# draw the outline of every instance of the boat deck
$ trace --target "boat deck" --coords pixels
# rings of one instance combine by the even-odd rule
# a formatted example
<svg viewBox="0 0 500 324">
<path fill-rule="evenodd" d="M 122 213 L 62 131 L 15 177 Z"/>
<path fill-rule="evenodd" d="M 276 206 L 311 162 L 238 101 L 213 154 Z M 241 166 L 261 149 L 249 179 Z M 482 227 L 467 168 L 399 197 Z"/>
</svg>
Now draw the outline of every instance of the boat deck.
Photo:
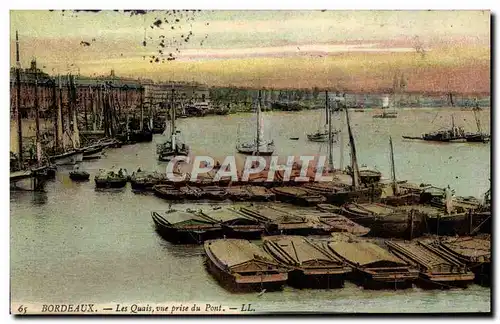
<svg viewBox="0 0 500 324">
<path fill-rule="evenodd" d="M 392 252 L 402 259 L 415 266 L 420 270 L 420 275 L 423 280 L 427 280 L 434 283 L 445 284 L 458 284 L 463 285 L 473 281 L 475 276 L 472 272 L 468 271 L 465 265 L 454 258 L 451 258 L 437 249 L 428 244 L 420 242 L 385 242 Z M 425 281 L 424 284 L 430 283 Z"/>
</svg>

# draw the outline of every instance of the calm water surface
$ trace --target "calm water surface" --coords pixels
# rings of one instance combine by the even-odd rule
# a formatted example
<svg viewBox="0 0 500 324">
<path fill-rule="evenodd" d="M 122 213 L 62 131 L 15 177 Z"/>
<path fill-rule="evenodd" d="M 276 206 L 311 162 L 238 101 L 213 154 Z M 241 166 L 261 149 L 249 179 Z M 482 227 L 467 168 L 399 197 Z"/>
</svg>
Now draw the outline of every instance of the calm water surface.
<svg viewBox="0 0 500 324">
<path fill-rule="evenodd" d="M 490 289 L 474 285 L 464 290 L 428 291 L 415 288 L 403 291 L 366 291 L 350 283 L 343 289 L 331 290 L 299 290 L 288 287 L 282 292 L 266 293 L 259 297 L 255 294 L 230 294 L 218 285 L 203 267 L 202 250 L 200 246 L 173 246 L 155 233 L 149 211 L 167 209 L 169 204 L 152 195 L 131 193 L 130 187 L 114 191 L 95 191 L 93 182 L 74 183 L 69 179 L 68 170 L 61 169 L 55 180 L 47 185 L 45 193 L 11 193 L 11 301 L 16 302 L 90 303 L 124 302 L 134 303 L 189 302 L 197 301 L 237 306 L 242 303 L 250 303 L 259 311 L 396 312 L 449 312 L 490 311 Z M 419 135 L 451 124 L 451 110 L 422 109 L 418 110 L 402 110 L 398 119 L 372 119 L 372 112 L 351 113 L 360 162 L 381 171 L 389 177 L 389 136 L 393 136 L 397 178 L 443 186 L 449 185 L 460 195 L 480 196 L 489 188 L 490 166 L 490 144 L 435 144 L 402 140 L 400 135 Z M 178 122 L 183 139 L 192 146 L 194 154 L 205 154 L 220 158 L 233 153 L 238 132 L 241 139 L 250 138 L 254 131 L 253 118 L 248 114 L 184 119 Z M 318 110 L 298 113 L 265 113 L 266 137 L 274 138 L 279 155 L 312 155 L 326 152 L 324 145 L 307 142 L 305 134 L 316 130 L 321 124 L 322 112 Z M 162 135 L 156 135 L 152 143 L 133 145 L 117 149 L 109 149 L 101 160 L 83 163 L 82 167 L 94 175 L 101 168 L 124 167 L 131 171 L 139 167 L 146 170 L 164 170 L 165 165 L 155 160 L 155 144 L 165 139 Z M 455 121 L 469 130 L 476 129 L 472 112 L 454 110 Z M 489 110 L 481 112 L 482 127 L 489 133 Z M 340 144 L 336 144 L 335 156 L 336 164 L 340 163 Z M 338 117 L 335 123 L 340 128 L 345 119 Z M 299 137 L 299 141 L 290 141 L 289 137 Z M 344 161 L 348 161 L 346 146 Z"/>
</svg>

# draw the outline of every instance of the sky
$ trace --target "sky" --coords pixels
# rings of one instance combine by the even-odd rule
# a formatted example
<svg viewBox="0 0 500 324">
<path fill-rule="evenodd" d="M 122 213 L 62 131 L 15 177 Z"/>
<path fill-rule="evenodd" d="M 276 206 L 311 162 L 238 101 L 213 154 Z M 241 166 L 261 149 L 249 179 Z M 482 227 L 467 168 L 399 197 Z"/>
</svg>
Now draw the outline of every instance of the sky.
<svg viewBox="0 0 500 324">
<path fill-rule="evenodd" d="M 11 65 L 13 65 L 15 29 L 19 31 L 21 48 L 21 62 L 25 67 L 33 57 L 51 74 L 66 73 L 75 67 L 82 75 L 108 74 L 111 69 L 118 75 L 166 80 L 198 81 L 212 85 L 226 85 L 281 88 L 342 86 L 354 90 L 389 86 L 395 74 L 405 74 L 410 80 L 408 87 L 413 91 L 449 90 L 464 92 L 489 92 L 490 11 L 484 11 L 285 11 L 211 11 L 170 13 L 159 11 L 133 16 L 123 12 L 103 11 L 98 13 L 49 11 L 11 11 Z M 161 19 L 161 25 L 150 27 L 157 19 Z M 467 80 L 474 81 L 475 85 L 466 85 Z M 175 60 L 167 60 L 171 52 Z"/>
</svg>

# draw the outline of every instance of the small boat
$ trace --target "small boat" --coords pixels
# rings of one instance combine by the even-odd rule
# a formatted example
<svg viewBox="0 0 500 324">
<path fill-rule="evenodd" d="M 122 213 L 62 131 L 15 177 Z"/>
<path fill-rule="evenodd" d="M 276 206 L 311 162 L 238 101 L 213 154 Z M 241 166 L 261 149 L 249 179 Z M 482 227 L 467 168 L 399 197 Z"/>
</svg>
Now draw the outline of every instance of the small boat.
<svg viewBox="0 0 500 324">
<path fill-rule="evenodd" d="M 206 257 L 206 266 L 209 272 L 226 288 L 233 290 L 255 290 L 260 291 L 281 290 L 288 277 L 288 269 L 275 261 L 271 256 L 256 245 L 246 240 L 232 239 L 218 239 L 204 242 L 204 250 Z"/>
<path fill-rule="evenodd" d="M 69 174 L 70 179 L 74 181 L 88 181 L 90 177 L 90 175 L 88 172 L 80 170 L 74 170 L 76 171 L 71 171 Z"/>
<path fill-rule="evenodd" d="M 448 143 L 453 142 L 465 142 L 466 140 L 464 128 L 455 126 L 453 115 L 452 117 L 452 125 L 450 129 L 440 130 L 433 132 L 424 134 L 419 137 L 409 136 L 401 136 L 405 139 L 420 140 L 438 142 L 444 142 Z"/>
<path fill-rule="evenodd" d="M 207 218 L 220 224 L 223 230 L 223 234 L 230 238 L 237 238 L 253 240 L 260 238 L 265 229 L 264 223 L 258 221 L 254 218 L 248 216 L 232 208 L 224 208 L 218 207 L 208 211 L 201 211 L 200 216 Z"/>
<path fill-rule="evenodd" d="M 369 289 L 377 289 L 384 288 L 388 289 L 407 288 L 411 287 L 414 281 L 418 278 L 419 274 L 418 270 L 412 268 L 408 263 L 397 257 L 381 247 L 373 243 L 365 241 L 333 241 L 328 243 L 328 247 L 334 254 L 353 268 L 351 279 L 359 285 Z"/>
<path fill-rule="evenodd" d="M 304 237 L 298 236 L 280 236 L 268 236 L 263 239 L 263 249 L 281 264 L 292 269 L 288 275 L 288 282 L 293 286 L 300 288 L 336 288 L 343 287 L 346 275 L 353 270 L 322 245 L 316 244 Z"/>
<path fill-rule="evenodd" d="M 169 162 L 177 156 L 188 156 L 190 152 L 190 147 L 182 143 L 178 142 L 174 144 L 170 139 L 164 143 L 157 146 L 157 150 L 158 160 L 164 162 Z"/>
<path fill-rule="evenodd" d="M 269 156 L 273 154 L 275 150 L 275 145 L 273 140 L 269 141 L 264 140 L 264 128 L 263 122 L 261 119 L 261 93 L 259 89 L 257 106 L 256 113 L 257 125 L 256 136 L 254 142 L 246 143 L 237 143 L 236 148 L 237 151 L 242 154 L 248 155 L 265 156 Z"/>
<path fill-rule="evenodd" d="M 193 212 L 185 211 L 169 210 L 163 216 L 156 212 L 151 213 L 157 232 L 166 240 L 172 243 L 179 244 L 199 244 L 206 240 L 222 237 L 222 229 L 220 225 L 215 222 L 202 217 Z"/>
<path fill-rule="evenodd" d="M 377 114 L 372 117 L 374 118 L 397 118 L 398 115 L 397 112 L 393 112 L 385 111 L 380 114 Z"/>
<path fill-rule="evenodd" d="M 70 150 L 72 151 L 67 151 L 63 153 L 50 156 L 49 159 L 50 162 L 56 165 L 74 165 L 78 163 L 79 162 L 83 161 L 83 152 L 79 150 Z"/>
<path fill-rule="evenodd" d="M 274 141 L 266 142 L 268 141 L 259 141 L 259 144 L 253 143 L 242 143 L 237 145 L 236 148 L 239 153 L 247 155 L 269 156 L 273 154 L 275 150 L 275 148 Z"/>
<path fill-rule="evenodd" d="M 424 288 L 439 288 L 462 287 L 464 288 L 474 280 L 474 274 L 467 269 L 466 265 L 453 258 L 448 258 L 436 248 L 428 244 L 420 242 L 397 242 L 387 241 L 386 244 L 391 252 L 403 260 L 404 260 L 419 270 L 420 274 L 417 283 Z"/>
<path fill-rule="evenodd" d="M 292 187 L 275 187 L 270 190 L 276 195 L 276 199 L 285 202 L 290 202 L 298 205 L 307 206 L 313 206 L 322 203 L 326 201 L 325 197 L 321 195 L 307 190 L 302 188 Z"/>
<path fill-rule="evenodd" d="M 291 137 L 288 139 L 293 140 L 299 140 L 299 137 Z"/>
<path fill-rule="evenodd" d="M 87 161 L 100 159 L 101 157 L 101 153 L 95 153 L 97 154 L 89 155 L 84 155 L 83 157 L 83 161 Z"/>
<path fill-rule="evenodd" d="M 308 140 L 314 142 L 329 142 L 329 139 L 332 143 L 336 142 L 336 138 L 340 132 L 337 130 L 331 131 L 331 112 L 329 104 L 330 103 L 327 91 L 325 94 L 325 125 L 323 130 L 319 129 L 314 133 L 307 135 Z"/>
<path fill-rule="evenodd" d="M 143 171 L 139 169 L 137 172 L 133 172 L 130 178 L 131 185 L 133 190 L 152 190 L 154 186 L 162 183 L 167 180 L 166 174 L 161 173 L 157 172 L 149 172 Z"/>
<path fill-rule="evenodd" d="M 177 156 L 188 156 L 190 152 L 189 146 L 182 142 L 177 140 L 178 131 L 177 131 L 175 122 L 176 120 L 176 108 L 172 105 L 170 110 L 171 116 L 170 135 L 167 141 L 162 144 L 157 145 L 157 153 L 159 161 L 169 162 Z"/>
<path fill-rule="evenodd" d="M 95 155 L 97 153 L 103 152 L 102 151 L 104 147 L 102 145 L 98 144 L 95 144 L 84 148 L 82 148 L 83 157 Z"/>
<path fill-rule="evenodd" d="M 307 137 L 309 141 L 316 142 L 328 142 L 329 135 L 328 132 L 324 132 L 318 131 L 318 132 L 311 134 L 307 134 Z M 336 142 L 336 137 L 334 137 L 338 134 L 338 130 L 337 132 L 332 132 L 331 140 L 332 142 Z"/>
<path fill-rule="evenodd" d="M 465 134 L 465 138 L 467 142 L 486 143 L 490 142 L 491 136 L 482 132 L 481 127 L 480 120 L 477 114 L 477 112 L 481 110 L 480 106 L 479 108 L 477 101 L 476 103 L 476 107 L 472 109 L 474 114 L 474 116 L 477 128 L 477 132 L 471 133 L 467 133 Z"/>
<path fill-rule="evenodd" d="M 164 184 L 160 185 L 155 185 L 152 187 L 153 191 L 156 196 L 166 200 L 180 200 L 185 199 L 185 194 L 178 188 L 172 185 L 167 185 Z"/>
<path fill-rule="evenodd" d="M 126 174 L 126 170 L 120 169 L 118 172 L 101 170 L 99 174 L 95 176 L 94 180 L 95 182 L 96 188 L 121 188 L 125 187 L 128 180 L 128 178 Z"/>
</svg>

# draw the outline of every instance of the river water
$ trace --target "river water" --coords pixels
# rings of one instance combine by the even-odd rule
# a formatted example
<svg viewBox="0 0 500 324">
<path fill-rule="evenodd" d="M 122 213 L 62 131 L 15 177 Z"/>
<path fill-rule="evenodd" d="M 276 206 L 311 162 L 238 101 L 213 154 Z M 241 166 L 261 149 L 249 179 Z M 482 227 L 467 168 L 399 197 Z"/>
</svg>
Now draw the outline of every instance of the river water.
<svg viewBox="0 0 500 324">
<path fill-rule="evenodd" d="M 345 288 L 333 290 L 300 290 L 288 287 L 282 292 L 268 292 L 259 297 L 255 294 L 231 294 L 218 285 L 203 267 L 202 249 L 198 246 L 173 246 L 155 233 L 150 211 L 168 209 L 168 203 L 151 195 L 133 193 L 129 187 L 111 191 L 95 191 L 93 182 L 73 183 L 69 178 L 67 169 L 60 168 L 55 181 L 47 183 L 46 193 L 10 192 L 11 302 L 16 303 L 101 303 L 124 302 L 132 303 L 203 302 L 233 306 L 249 303 L 259 312 L 292 312 L 296 311 L 343 312 L 490 312 L 490 289 L 474 285 L 464 290 L 428 291 L 416 288 L 402 291 L 368 291 L 347 282 Z M 389 177 L 389 136 L 393 137 L 397 178 L 443 186 L 450 185 L 459 195 L 480 197 L 489 188 L 490 166 L 490 144 L 437 144 L 402 140 L 401 135 L 416 135 L 450 125 L 452 113 L 456 124 L 464 126 L 468 130 L 475 130 L 473 112 L 447 109 L 401 110 L 398 119 L 373 119 L 371 111 L 350 113 L 360 163 L 376 168 Z M 183 138 L 192 148 L 194 154 L 204 154 L 219 158 L 233 153 L 237 137 L 249 139 L 255 130 L 252 114 L 182 119 L 177 122 Z M 273 112 L 265 114 L 265 136 L 275 140 L 278 155 L 313 155 L 327 152 L 323 144 L 307 142 L 305 134 L 316 130 L 321 124 L 322 110 L 295 113 Z M 153 142 L 127 146 L 117 149 L 108 149 L 102 159 L 83 163 L 81 168 L 95 175 L 100 168 L 123 167 L 131 171 L 136 169 L 164 171 L 165 164 L 156 161 L 155 145 L 166 138 L 162 135 L 156 135 Z M 489 109 L 479 113 L 483 129 L 489 133 Z M 343 128 L 344 117 L 336 117 L 335 126 Z M 335 164 L 340 164 L 339 143 L 335 150 Z M 349 161 L 346 146 L 344 160 Z M 296 142 L 289 137 L 300 137 Z"/>
</svg>

